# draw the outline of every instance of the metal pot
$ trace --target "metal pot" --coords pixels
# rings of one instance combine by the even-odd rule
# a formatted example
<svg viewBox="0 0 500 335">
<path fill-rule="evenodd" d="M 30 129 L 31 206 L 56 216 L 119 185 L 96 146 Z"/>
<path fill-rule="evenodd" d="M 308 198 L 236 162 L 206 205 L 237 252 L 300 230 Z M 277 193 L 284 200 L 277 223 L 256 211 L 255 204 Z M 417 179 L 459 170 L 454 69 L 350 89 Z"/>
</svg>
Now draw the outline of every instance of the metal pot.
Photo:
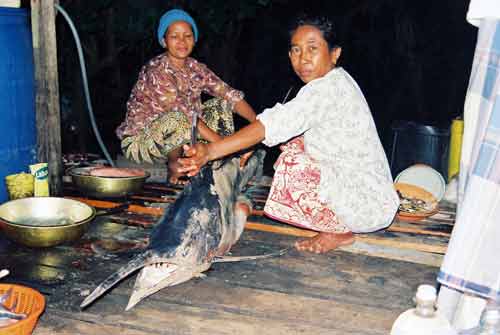
<svg viewBox="0 0 500 335">
<path fill-rule="evenodd" d="M 110 214 L 110 211 L 99 213 L 92 207 L 82 202 L 76 200 L 56 197 L 31 197 L 6 202 L 0 206 L 0 227 L 7 237 L 12 240 L 21 244 L 31 247 L 48 247 L 76 240 L 87 230 L 90 223 L 96 215 L 105 214 Z M 112 211 L 123 210 L 123 206 L 118 206 L 121 208 L 113 208 Z"/>
<path fill-rule="evenodd" d="M 87 170 L 93 168 L 74 168 L 69 171 L 73 183 L 84 195 L 100 198 L 107 197 L 111 198 L 120 197 L 124 197 L 131 194 L 136 193 L 141 190 L 145 181 L 151 175 L 147 172 L 145 172 L 144 176 L 126 177 L 102 177 L 89 175 Z"/>
</svg>

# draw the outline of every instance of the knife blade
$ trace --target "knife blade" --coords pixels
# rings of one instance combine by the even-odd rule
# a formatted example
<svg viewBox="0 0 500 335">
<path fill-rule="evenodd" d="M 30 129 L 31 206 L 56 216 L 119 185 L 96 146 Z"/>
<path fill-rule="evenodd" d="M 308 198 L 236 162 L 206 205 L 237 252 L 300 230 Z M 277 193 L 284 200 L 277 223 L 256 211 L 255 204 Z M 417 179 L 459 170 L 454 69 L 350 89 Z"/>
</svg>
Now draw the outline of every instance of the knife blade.
<svg viewBox="0 0 500 335">
<path fill-rule="evenodd" d="M 194 146 L 196 143 L 197 131 L 197 127 L 198 115 L 195 113 L 193 113 L 191 125 L 191 146 Z"/>
</svg>

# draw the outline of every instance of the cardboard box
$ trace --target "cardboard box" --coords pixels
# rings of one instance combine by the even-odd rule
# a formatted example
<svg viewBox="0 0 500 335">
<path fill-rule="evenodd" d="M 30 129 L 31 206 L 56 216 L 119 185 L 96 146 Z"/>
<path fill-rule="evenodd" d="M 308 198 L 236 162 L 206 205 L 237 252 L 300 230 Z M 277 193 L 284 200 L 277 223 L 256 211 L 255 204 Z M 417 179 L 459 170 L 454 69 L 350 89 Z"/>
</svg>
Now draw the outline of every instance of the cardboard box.
<svg viewBox="0 0 500 335">
<path fill-rule="evenodd" d="M 19 0 L 0 0 L 0 7 L 4 7 L 19 8 L 21 4 L 21 1 Z"/>
</svg>

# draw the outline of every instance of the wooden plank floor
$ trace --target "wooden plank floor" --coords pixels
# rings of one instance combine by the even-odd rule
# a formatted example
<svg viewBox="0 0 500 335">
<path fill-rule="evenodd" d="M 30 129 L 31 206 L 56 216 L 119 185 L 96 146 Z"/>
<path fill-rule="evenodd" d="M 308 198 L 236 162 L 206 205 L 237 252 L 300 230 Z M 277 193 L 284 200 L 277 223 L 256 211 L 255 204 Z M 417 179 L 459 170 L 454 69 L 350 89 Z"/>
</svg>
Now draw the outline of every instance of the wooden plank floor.
<svg viewBox="0 0 500 335">
<path fill-rule="evenodd" d="M 388 230 L 359 236 L 353 246 L 323 255 L 300 253 L 292 249 L 283 256 L 264 260 L 214 264 L 206 276 L 159 292 L 146 299 L 130 311 L 124 313 L 135 275 L 118 284 L 111 292 L 82 312 L 78 306 L 87 294 L 106 277 L 125 263 L 144 246 L 151 228 L 165 207 L 173 201 L 178 190 L 157 184 L 148 184 L 142 193 L 128 199 L 102 200 L 83 198 L 74 190 L 67 188 L 67 194 L 101 207 L 111 207 L 127 200 L 130 204 L 128 212 L 97 218 L 81 240 L 73 244 L 38 250 L 21 247 L 0 237 L 0 267 L 9 269 L 12 273 L 1 281 L 25 284 L 38 289 L 46 296 L 48 305 L 33 335 L 64 334 L 243 334 L 387 334 L 395 318 L 404 310 L 412 306 L 412 296 L 417 286 L 422 283 L 434 284 L 439 264 L 447 243 L 454 217 L 454 210 L 443 206 L 439 216 L 415 223 L 395 222 Z M 267 188 L 259 186 L 250 190 L 256 207 L 239 242 L 232 250 L 233 255 L 252 255 L 275 251 L 291 246 L 300 236 L 310 236 L 311 232 L 280 224 L 260 215 Z"/>
<path fill-rule="evenodd" d="M 369 234 L 358 234 L 354 245 L 341 249 L 352 252 L 434 266 L 440 266 L 451 232 L 455 218 L 455 207 L 447 203 L 441 203 L 439 212 L 433 216 L 419 221 L 407 222 L 396 219 L 391 226 L 384 230 Z M 133 224 L 147 227 L 155 223 L 157 219 L 163 212 L 164 208 L 173 202 L 180 190 L 179 188 L 160 184 L 147 184 L 143 192 L 126 199 L 110 199 L 110 201 L 86 198 L 79 195 L 77 191 L 68 186 L 67 193 L 77 199 L 96 207 L 102 207 L 107 208 L 117 206 L 126 201 L 130 204 L 127 215 L 115 215 L 111 217 L 116 222 L 120 222 L 124 224 Z M 269 190 L 269 186 L 260 184 L 250 187 L 247 193 L 254 203 L 254 213 L 249 217 L 246 227 L 248 229 L 295 236 L 300 237 L 311 237 L 317 233 L 277 222 L 264 216 L 262 210 Z"/>
</svg>

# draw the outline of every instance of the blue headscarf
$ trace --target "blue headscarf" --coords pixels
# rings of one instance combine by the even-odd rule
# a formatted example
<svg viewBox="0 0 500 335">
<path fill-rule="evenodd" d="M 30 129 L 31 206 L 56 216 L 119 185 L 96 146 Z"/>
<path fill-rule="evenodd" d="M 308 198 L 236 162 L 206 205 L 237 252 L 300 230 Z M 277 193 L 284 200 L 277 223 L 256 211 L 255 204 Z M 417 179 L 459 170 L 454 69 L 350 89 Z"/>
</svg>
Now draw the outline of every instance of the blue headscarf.
<svg viewBox="0 0 500 335">
<path fill-rule="evenodd" d="M 157 33 L 157 37 L 160 44 L 165 48 L 164 40 L 164 36 L 169 26 L 173 23 L 177 21 L 184 21 L 190 24 L 192 28 L 194 36 L 194 41 L 197 42 L 198 36 L 198 31 L 197 26 L 193 18 L 186 12 L 182 10 L 178 9 L 173 9 L 164 13 L 160 20 L 158 27 Z"/>
</svg>

